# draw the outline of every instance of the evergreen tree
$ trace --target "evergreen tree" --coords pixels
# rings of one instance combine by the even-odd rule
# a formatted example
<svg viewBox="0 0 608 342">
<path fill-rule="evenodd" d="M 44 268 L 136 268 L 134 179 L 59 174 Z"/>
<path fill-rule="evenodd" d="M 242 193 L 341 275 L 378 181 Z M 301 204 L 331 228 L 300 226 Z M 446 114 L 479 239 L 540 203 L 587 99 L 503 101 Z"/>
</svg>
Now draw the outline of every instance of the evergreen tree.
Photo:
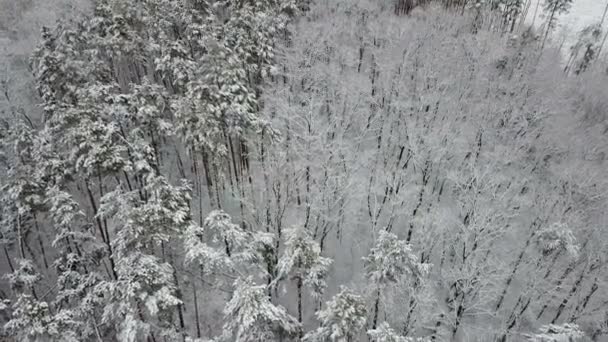
<svg viewBox="0 0 608 342">
<path fill-rule="evenodd" d="M 36 272 L 34 264 L 30 260 L 24 259 L 19 259 L 17 263 L 15 271 L 5 276 L 8 280 L 16 299 L 11 307 L 11 318 L 4 326 L 6 333 L 17 340 L 22 341 L 30 341 L 34 342 L 43 341 L 50 339 L 55 339 L 62 335 L 67 338 L 66 341 L 76 341 L 76 336 L 70 336 L 69 331 L 60 331 L 61 328 L 53 318 L 49 305 L 46 301 L 39 299 L 35 287 L 42 277 Z"/>
<path fill-rule="evenodd" d="M 340 341 L 353 342 L 357 340 L 360 332 L 364 329 L 366 322 L 367 309 L 364 301 L 362 297 L 357 295 L 347 288 L 341 287 L 340 292 L 331 300 L 326 303 L 326 308 L 317 312 L 317 316 L 321 326 L 315 330 L 310 332 L 304 336 L 304 341 L 317 342 L 321 342 L 330 341 L 335 342 Z"/>
<path fill-rule="evenodd" d="M 382 229 L 379 234 L 375 245 L 371 250 L 369 256 L 364 259 L 366 272 L 366 276 L 373 285 L 376 296 L 372 321 L 372 330 L 377 327 L 378 316 L 381 296 L 384 288 L 392 284 L 396 284 L 405 277 L 412 277 L 412 284 L 420 284 L 421 280 L 429 273 L 429 265 L 419 262 L 418 257 L 413 253 L 410 245 L 405 240 L 399 240 L 397 236 Z"/>
<path fill-rule="evenodd" d="M 47 195 L 50 208 L 49 209 L 56 231 L 55 239 L 52 244 L 60 254 L 53 264 L 57 274 L 57 294 L 53 303 L 56 312 L 54 318 L 57 321 L 69 320 L 70 324 L 64 324 L 65 332 L 70 332 L 82 340 L 86 340 L 100 337 L 101 333 L 97 320 L 103 310 L 103 302 L 95 291 L 96 287 L 105 278 L 99 271 L 102 259 L 106 251 L 103 245 L 95 237 L 90 225 L 85 223 L 85 214 L 79 210 L 79 206 L 68 193 L 56 186 L 48 190 Z"/>
<path fill-rule="evenodd" d="M 331 259 L 322 257 L 319 245 L 305 228 L 299 226 L 288 229 L 284 231 L 286 241 L 283 253 L 279 259 L 277 266 L 277 279 L 289 276 L 296 281 L 298 301 L 298 320 L 302 323 L 302 286 L 310 288 L 313 297 L 320 297 L 323 293 L 326 286 L 325 280 L 331 263 Z"/>
<path fill-rule="evenodd" d="M 275 340 L 282 336 L 297 335 L 301 328 L 299 323 L 282 307 L 272 304 L 266 292 L 266 286 L 262 285 L 255 285 L 251 276 L 244 279 L 239 278 L 235 281 L 233 294 L 231 299 L 227 304 L 224 310 L 225 317 L 224 332 L 221 338 L 231 340 L 231 336 L 237 342 L 258 342 Z"/>
<path fill-rule="evenodd" d="M 104 282 L 98 285 L 99 290 L 104 292 L 107 301 L 104 311 L 104 323 L 113 324 L 116 328 L 118 338 L 125 341 L 133 341 L 157 334 L 170 338 L 178 336 L 178 325 L 174 322 L 173 315 L 182 301 L 177 297 L 173 266 L 154 255 L 155 248 L 161 248 L 174 236 L 181 235 L 189 223 L 188 188 L 171 186 L 164 178 L 150 173 L 146 178 L 146 186 L 142 189 L 145 195 L 143 200 L 136 191 L 125 192 L 120 188 L 105 195 L 102 200 L 99 216 L 113 220 L 117 226 L 117 233 L 112 245 L 116 258 L 117 280 Z"/>
</svg>

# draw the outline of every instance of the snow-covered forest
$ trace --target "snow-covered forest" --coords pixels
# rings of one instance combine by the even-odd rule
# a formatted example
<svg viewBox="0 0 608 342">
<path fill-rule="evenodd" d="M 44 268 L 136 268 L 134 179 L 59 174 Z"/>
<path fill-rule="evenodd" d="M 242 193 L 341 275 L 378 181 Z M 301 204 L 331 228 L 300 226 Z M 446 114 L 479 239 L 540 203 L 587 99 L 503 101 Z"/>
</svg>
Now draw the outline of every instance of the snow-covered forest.
<svg viewBox="0 0 608 342">
<path fill-rule="evenodd" d="M 496 0 L 148 0 L 4 1 L 0 5 L 0 272 L 0 341 L 250 342 L 275 341 L 333 342 L 526 341 L 608 341 L 608 110 L 607 15 L 583 29 L 572 46 L 566 46 L 556 30 L 560 17 L 571 9 L 571 0 Z"/>
</svg>

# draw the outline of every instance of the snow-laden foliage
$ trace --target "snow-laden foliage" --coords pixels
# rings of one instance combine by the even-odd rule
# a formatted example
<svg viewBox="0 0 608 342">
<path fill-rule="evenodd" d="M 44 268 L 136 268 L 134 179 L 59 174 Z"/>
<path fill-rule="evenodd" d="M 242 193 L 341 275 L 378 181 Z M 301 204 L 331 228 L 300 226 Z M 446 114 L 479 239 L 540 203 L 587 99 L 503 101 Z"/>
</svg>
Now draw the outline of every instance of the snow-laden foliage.
<svg viewBox="0 0 608 342">
<path fill-rule="evenodd" d="M 162 336 L 174 336 L 176 332 L 171 317 L 172 312 L 181 302 L 176 293 L 173 267 L 151 252 L 156 247 L 160 247 L 174 236 L 181 234 L 189 224 L 188 187 L 177 187 L 169 185 L 165 178 L 149 175 L 146 180 L 148 184 L 143 190 L 146 194 L 145 201 L 135 192 L 123 192 L 120 188 L 105 195 L 102 200 L 98 215 L 105 219 L 111 219 L 119 226 L 115 237 L 111 243 L 115 260 L 116 280 L 103 282 L 97 286 L 97 290 L 103 293 L 107 301 L 104 311 L 103 323 L 117 323 L 117 337 L 124 341 L 136 341 L 157 332 Z"/>
<path fill-rule="evenodd" d="M 190 212 L 188 207 L 189 195 L 189 188 L 185 186 L 174 186 L 168 183 L 167 178 L 150 175 L 146 180 L 147 186 L 142 189 L 146 196 L 143 201 L 138 192 L 126 192 L 120 188 L 106 194 L 101 200 L 101 204 L 98 215 L 102 218 L 113 218 L 119 226 L 113 246 L 119 256 L 126 255 L 132 251 L 143 249 L 153 244 L 157 245 L 184 231 L 189 221 Z"/>
<path fill-rule="evenodd" d="M 364 263 L 365 275 L 370 283 L 369 289 L 376 295 L 372 320 L 372 328 L 376 328 L 378 321 L 380 310 L 381 300 L 387 287 L 401 285 L 401 291 L 405 292 L 409 291 L 413 301 L 415 293 L 421 286 L 429 273 L 430 265 L 425 263 L 420 263 L 417 256 L 413 252 L 411 247 L 406 241 L 398 239 L 397 235 L 381 230 L 378 235 L 375 244 L 372 248 L 368 256 L 363 259 Z"/>
<path fill-rule="evenodd" d="M 285 230 L 285 248 L 277 264 L 277 279 L 288 277 L 301 281 L 303 285 L 309 288 L 313 296 L 321 296 L 326 288 L 326 279 L 332 259 L 326 258 L 321 256 L 321 251 L 318 243 L 313 240 L 309 232 L 300 226 L 296 226 Z"/>
<path fill-rule="evenodd" d="M 56 186 L 48 190 L 49 209 L 57 232 L 53 245 L 62 254 L 58 256 L 53 265 L 57 273 L 57 294 L 53 304 L 56 310 L 54 317 L 55 321 L 60 322 L 63 335 L 69 333 L 74 335 L 75 340 L 94 337 L 99 333 L 96 324 L 92 319 L 96 313 L 100 312 L 103 302 L 95 291 L 95 287 L 103 280 L 103 275 L 97 271 L 93 271 L 99 264 L 104 254 L 103 245 L 96 240 L 90 226 L 83 223 L 85 215 L 68 192 L 61 190 Z"/>
<path fill-rule="evenodd" d="M 540 250 L 544 256 L 554 253 L 565 252 L 570 256 L 576 258 L 579 252 L 579 246 L 575 237 L 571 229 L 563 223 L 556 223 L 538 231 L 537 242 Z"/>
<path fill-rule="evenodd" d="M 431 340 L 429 338 L 407 337 L 402 336 L 397 333 L 387 322 L 382 322 L 376 329 L 368 330 L 368 334 L 372 342 L 427 342 Z"/>
<path fill-rule="evenodd" d="M 221 274 L 232 273 L 241 274 L 244 270 L 252 267 L 258 269 L 264 259 L 265 249 L 272 248 L 273 236 L 262 232 L 255 232 L 247 231 L 238 225 L 233 223 L 231 218 L 225 211 L 217 210 L 211 212 L 205 219 L 202 227 L 192 224 L 185 230 L 184 238 L 185 248 L 185 263 L 199 263 L 203 268 L 204 272 L 211 274 Z"/>
<path fill-rule="evenodd" d="M 283 307 L 272 304 L 266 292 L 267 286 L 254 284 L 252 277 L 248 277 L 244 279 L 238 278 L 235 282 L 232 297 L 224 309 L 225 319 L 223 339 L 239 342 L 257 342 L 277 340 L 279 336 L 295 336 L 300 331 L 301 327 L 297 320 L 290 315 Z"/>
<path fill-rule="evenodd" d="M 187 264 L 198 263 L 204 267 L 204 271 L 208 273 L 220 272 L 228 270 L 229 271 L 235 269 L 235 266 L 230 257 L 226 252 L 226 249 L 214 248 L 208 245 L 204 240 L 204 234 L 205 230 L 201 227 L 197 225 L 191 225 L 185 230 L 184 238 L 185 260 Z"/>
<path fill-rule="evenodd" d="M 116 263 L 117 281 L 102 282 L 97 286 L 96 291 L 105 297 L 106 301 L 103 314 L 102 322 L 106 324 L 114 324 L 117 330 L 117 339 L 121 341 L 139 341 L 156 332 L 162 336 L 166 336 L 173 339 L 176 335 L 175 329 L 170 318 L 172 310 L 181 302 L 176 296 L 173 280 L 173 270 L 169 264 L 163 263 L 156 257 L 141 253 L 133 252 L 128 256 L 121 259 Z"/>
<path fill-rule="evenodd" d="M 30 260 L 22 259 L 17 262 L 15 271 L 5 276 L 8 280 L 12 290 L 15 294 L 15 299 L 10 308 L 11 317 L 9 321 L 4 324 L 4 329 L 7 335 L 19 341 L 40 341 L 48 339 L 57 339 L 62 336 L 68 341 L 77 341 L 71 330 L 62 326 L 53 317 L 49 305 L 46 301 L 39 300 L 34 287 L 41 279 L 40 275 L 36 270 L 34 265 Z"/>
<path fill-rule="evenodd" d="M 342 287 L 339 292 L 330 300 L 326 303 L 326 307 L 315 314 L 320 323 L 320 327 L 310 332 L 304 336 L 304 341 L 316 342 L 329 341 L 335 342 L 342 341 L 350 342 L 356 341 L 359 335 L 366 325 L 367 308 L 363 298 L 346 287 Z"/>
<path fill-rule="evenodd" d="M 60 332 L 57 325 L 54 321 L 50 312 L 48 303 L 36 300 L 32 295 L 21 294 L 17 296 L 16 302 L 12 306 L 12 315 L 11 320 L 7 322 L 4 326 L 6 333 L 19 341 L 41 341 L 47 339 L 57 338 Z M 72 336 L 65 341 L 77 341 L 76 336 Z"/>
<path fill-rule="evenodd" d="M 25 233 L 26 227 L 17 227 L 24 220 L 31 217 L 44 206 L 44 190 L 46 186 L 44 168 L 41 168 L 43 159 L 42 139 L 35 133 L 32 127 L 27 125 L 23 122 L 19 122 L 8 131 L 3 133 L 1 141 L 4 150 L 10 153 L 6 162 L 10 165 L 0 184 L 0 189 L 2 194 L 1 199 L 3 203 L 2 209 L 4 213 L 2 216 L 3 226 L 13 231 L 22 230 L 21 234 Z"/>
<path fill-rule="evenodd" d="M 577 341 L 581 338 L 585 336 L 584 332 L 579 329 L 578 325 L 569 323 L 564 323 L 566 324 L 558 325 L 552 324 L 544 326 L 539 329 L 539 333 L 530 336 L 527 340 L 534 342 L 568 342 Z"/>
<path fill-rule="evenodd" d="M 13 291 L 21 292 L 25 292 L 30 291 L 35 284 L 41 279 L 40 274 L 36 271 L 34 263 L 30 260 L 26 259 L 21 259 L 17 261 L 17 267 L 14 272 L 7 274 L 4 276 L 8 281 Z"/>
<path fill-rule="evenodd" d="M 414 254 L 410 245 L 405 241 L 400 239 L 394 234 L 381 230 L 378 235 L 375 246 L 371 250 L 368 256 L 364 259 L 366 274 L 369 280 L 381 287 L 397 282 L 404 277 L 410 277 L 416 280 L 423 278 L 429 273 L 430 265 L 424 263 L 420 263 L 418 257 Z"/>
<path fill-rule="evenodd" d="M 218 244 L 224 243 L 226 248 L 226 254 L 230 256 L 233 252 L 237 253 L 246 249 L 249 245 L 251 241 L 250 236 L 246 231 L 239 226 L 233 223 L 231 217 L 226 213 L 222 211 L 213 211 L 208 215 L 203 224 L 203 229 L 207 230 L 210 242 L 217 245 Z"/>
</svg>

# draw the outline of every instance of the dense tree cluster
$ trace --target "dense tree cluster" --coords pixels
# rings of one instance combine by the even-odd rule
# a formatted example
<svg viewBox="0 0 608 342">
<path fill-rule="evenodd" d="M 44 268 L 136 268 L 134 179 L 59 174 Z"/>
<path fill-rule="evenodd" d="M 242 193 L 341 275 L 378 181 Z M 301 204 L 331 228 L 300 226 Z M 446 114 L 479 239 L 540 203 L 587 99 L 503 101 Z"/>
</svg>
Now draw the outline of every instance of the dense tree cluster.
<svg viewBox="0 0 608 342">
<path fill-rule="evenodd" d="M 557 17 L 572 1 L 544 1 L 547 20 L 539 35 L 522 24 L 530 1 L 461 1 L 289 0 L 96 0 L 90 14 L 42 31 L 42 41 L 30 59 L 42 114 L 10 108 L 0 123 L 0 265 L 6 276 L 0 292 L 3 336 L 19 341 L 365 341 L 386 342 L 604 339 L 608 335 L 606 230 L 608 129 L 606 75 L 600 71 L 601 25 L 583 32 L 564 69 L 559 63 L 559 54 L 548 41 Z"/>
</svg>

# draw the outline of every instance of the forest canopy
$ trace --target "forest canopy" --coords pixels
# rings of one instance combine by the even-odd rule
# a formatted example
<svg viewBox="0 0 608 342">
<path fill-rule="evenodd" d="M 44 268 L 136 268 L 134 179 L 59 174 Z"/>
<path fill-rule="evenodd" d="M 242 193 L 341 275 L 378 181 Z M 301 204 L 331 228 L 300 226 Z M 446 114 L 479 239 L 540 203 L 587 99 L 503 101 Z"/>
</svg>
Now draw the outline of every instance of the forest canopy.
<svg viewBox="0 0 608 342">
<path fill-rule="evenodd" d="M 608 337 L 608 173 L 608 71 L 602 51 L 607 36 L 603 19 L 581 31 L 572 47 L 563 47 L 556 29 L 560 14 L 568 11 L 573 0 L 451 0 L 98 0 L 74 3 L 63 18 L 35 33 L 27 19 L 40 15 L 32 1 L 4 7 L 0 28 L 12 34 L 1 38 L 13 52 L 1 55 L 4 70 L 0 108 L 0 299 L 1 337 L 11 341 L 227 341 L 392 342 L 437 341 L 605 341 Z M 532 11 L 537 22 L 532 26 L 524 19 Z"/>
</svg>

